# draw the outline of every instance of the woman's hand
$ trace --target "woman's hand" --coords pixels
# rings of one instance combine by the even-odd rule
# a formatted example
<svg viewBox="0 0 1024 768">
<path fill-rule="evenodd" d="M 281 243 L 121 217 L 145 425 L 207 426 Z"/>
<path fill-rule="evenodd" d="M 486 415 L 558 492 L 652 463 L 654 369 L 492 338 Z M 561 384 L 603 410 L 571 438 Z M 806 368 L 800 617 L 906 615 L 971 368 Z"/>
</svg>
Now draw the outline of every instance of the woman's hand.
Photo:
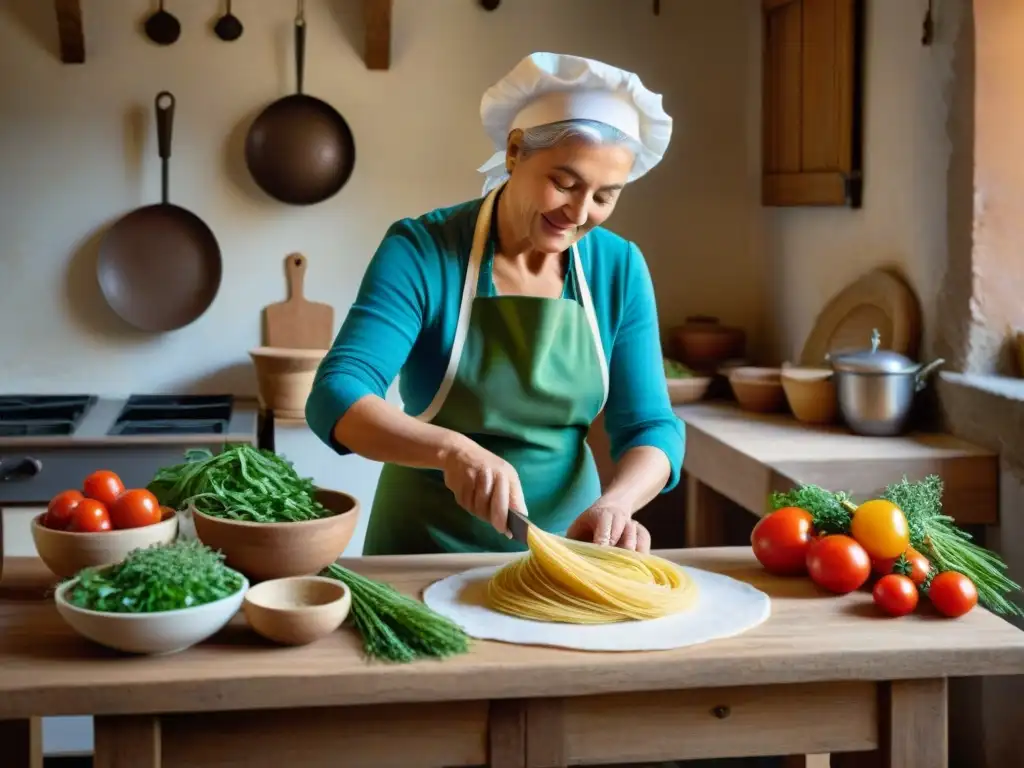
<svg viewBox="0 0 1024 768">
<path fill-rule="evenodd" d="M 568 529 L 567 538 L 591 542 L 600 545 L 610 545 L 645 553 L 650 552 L 651 538 L 647 529 L 633 519 L 628 509 L 617 505 L 603 503 L 599 501 L 578 517 Z"/>
<path fill-rule="evenodd" d="M 509 536 L 507 518 L 510 508 L 524 515 L 528 514 L 518 473 L 512 465 L 471 440 L 467 439 L 446 454 L 443 464 L 443 473 L 446 486 L 452 491 L 459 505 L 472 514 L 490 523 L 496 530 Z"/>
</svg>

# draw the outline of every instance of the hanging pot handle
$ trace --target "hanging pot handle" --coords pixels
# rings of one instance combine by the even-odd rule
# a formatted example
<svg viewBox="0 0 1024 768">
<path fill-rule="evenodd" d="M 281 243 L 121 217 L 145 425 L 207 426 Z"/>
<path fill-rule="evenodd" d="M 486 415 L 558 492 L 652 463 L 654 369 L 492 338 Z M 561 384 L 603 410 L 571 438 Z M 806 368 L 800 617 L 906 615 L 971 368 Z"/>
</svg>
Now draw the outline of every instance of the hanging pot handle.
<svg viewBox="0 0 1024 768">
<path fill-rule="evenodd" d="M 923 366 L 915 372 L 915 391 L 919 392 L 925 388 L 927 384 L 927 376 L 945 362 L 943 358 L 939 358 Z"/>
</svg>

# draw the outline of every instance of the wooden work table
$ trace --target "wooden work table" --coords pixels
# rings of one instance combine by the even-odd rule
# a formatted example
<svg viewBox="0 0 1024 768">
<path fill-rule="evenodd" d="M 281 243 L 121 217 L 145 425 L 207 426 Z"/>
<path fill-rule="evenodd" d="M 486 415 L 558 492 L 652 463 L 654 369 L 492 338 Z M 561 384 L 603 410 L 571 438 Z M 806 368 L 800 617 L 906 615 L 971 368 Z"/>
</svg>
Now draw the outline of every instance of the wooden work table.
<svg viewBox="0 0 1024 768">
<path fill-rule="evenodd" d="M 590 653 L 477 641 L 469 654 L 444 661 L 393 665 L 365 661 L 355 634 L 348 627 L 315 644 L 298 648 L 275 647 L 253 634 L 241 615 L 208 642 L 165 658 L 122 656 L 81 638 L 62 622 L 46 592 L 54 580 L 36 560 L 10 560 L 0 592 L 0 722 L 50 715 L 95 714 L 95 768 L 197 768 L 355 765 L 359 766 L 539 768 L 581 764 L 737 756 L 869 751 L 879 764 L 904 768 L 946 768 L 947 678 L 1024 673 L 1024 633 L 980 608 L 954 622 L 924 612 L 897 620 L 879 617 L 866 591 L 838 598 L 821 592 L 807 580 L 774 578 L 760 569 L 748 548 L 663 551 L 670 559 L 730 575 L 764 589 L 772 598 L 772 616 L 766 623 L 738 637 L 672 651 L 640 653 Z M 434 580 L 466 568 L 502 561 L 506 555 L 361 558 L 344 563 L 413 595 Z"/>
<path fill-rule="evenodd" d="M 766 511 L 771 491 L 785 491 L 802 483 L 817 484 L 834 491 L 848 491 L 858 500 L 869 499 L 906 475 L 913 482 L 935 473 L 944 480 L 944 510 L 961 525 L 981 525 L 998 523 L 998 455 L 946 434 L 911 434 L 893 437 L 870 437 L 855 435 L 842 426 L 819 427 L 800 423 L 790 415 L 766 415 L 743 411 L 733 402 L 703 402 L 674 408 L 686 425 L 687 440 L 684 467 L 687 484 L 687 542 L 691 547 L 720 544 L 721 502 L 723 498 L 760 517 Z"/>
</svg>

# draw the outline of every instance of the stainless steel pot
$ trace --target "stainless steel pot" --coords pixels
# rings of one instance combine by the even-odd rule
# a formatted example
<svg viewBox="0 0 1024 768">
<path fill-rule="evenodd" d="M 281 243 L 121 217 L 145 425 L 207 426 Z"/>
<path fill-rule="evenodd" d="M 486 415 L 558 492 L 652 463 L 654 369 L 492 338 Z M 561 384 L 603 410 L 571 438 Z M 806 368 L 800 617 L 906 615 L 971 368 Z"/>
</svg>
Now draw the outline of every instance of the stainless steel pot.
<svg viewBox="0 0 1024 768">
<path fill-rule="evenodd" d="M 858 434 L 876 436 L 894 436 L 904 432 L 917 393 L 926 388 L 928 375 L 946 361 L 940 358 L 924 366 L 893 350 L 879 350 L 880 336 L 877 329 L 873 331 L 870 349 L 830 355 L 839 407 L 844 420 L 851 430 Z"/>
</svg>

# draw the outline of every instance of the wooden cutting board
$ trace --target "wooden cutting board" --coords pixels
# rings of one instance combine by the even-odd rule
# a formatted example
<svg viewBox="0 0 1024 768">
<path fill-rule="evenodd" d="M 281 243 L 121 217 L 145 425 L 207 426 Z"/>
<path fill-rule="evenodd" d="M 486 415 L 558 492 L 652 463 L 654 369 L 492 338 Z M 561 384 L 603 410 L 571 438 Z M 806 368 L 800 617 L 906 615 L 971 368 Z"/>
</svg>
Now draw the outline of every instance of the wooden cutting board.
<svg viewBox="0 0 1024 768">
<path fill-rule="evenodd" d="M 308 301 L 304 296 L 304 279 L 307 267 L 307 257 L 298 253 L 292 253 L 285 258 L 285 270 L 288 293 L 287 300 L 266 306 L 264 310 L 264 325 L 265 345 L 269 347 L 299 349 L 330 349 L 334 338 L 334 308 L 328 304 Z"/>
</svg>

